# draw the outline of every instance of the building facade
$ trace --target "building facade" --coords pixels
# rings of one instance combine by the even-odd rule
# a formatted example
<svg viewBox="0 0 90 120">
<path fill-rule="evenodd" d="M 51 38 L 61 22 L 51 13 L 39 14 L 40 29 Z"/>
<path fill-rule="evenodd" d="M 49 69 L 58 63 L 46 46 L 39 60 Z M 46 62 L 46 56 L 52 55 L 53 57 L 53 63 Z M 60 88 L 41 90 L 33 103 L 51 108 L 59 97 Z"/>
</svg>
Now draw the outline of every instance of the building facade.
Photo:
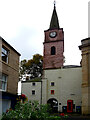
<svg viewBox="0 0 90 120">
<path fill-rule="evenodd" d="M 76 112 L 78 106 L 81 110 L 81 88 L 82 74 L 81 67 L 77 66 L 69 66 L 65 67 L 64 64 L 64 54 L 63 56 L 64 50 L 64 33 L 63 28 L 60 28 L 59 24 L 58 15 L 57 17 L 56 7 L 54 3 L 53 15 L 52 13 L 52 15 L 49 29 L 45 31 L 44 48 L 44 53 L 43 58 L 44 56 L 43 63 L 43 68 L 44 72 L 42 80 L 42 85 L 44 86 L 42 90 L 42 102 L 43 104 L 50 103 L 54 111 L 55 110 L 61 112 L 65 110 L 69 112 Z M 71 108 L 71 110 L 68 109 Z"/>
<path fill-rule="evenodd" d="M 34 100 L 39 102 L 40 105 L 42 102 L 42 83 L 41 78 L 34 78 L 36 79 L 26 81 L 22 81 L 22 93 L 24 94 L 28 97 L 28 101 L 33 101 Z"/>
<path fill-rule="evenodd" d="M 80 51 L 81 49 L 82 55 L 82 114 L 90 114 L 90 38 L 85 38 L 87 39 L 84 39 L 80 42 L 82 43 L 81 46 L 79 46 Z"/>
<path fill-rule="evenodd" d="M 18 86 L 19 76 L 19 60 L 20 54 L 9 44 L 1 37 L 0 38 L 0 94 L 1 92 L 0 99 L 0 107 L 2 104 L 2 112 L 6 112 L 7 109 L 11 107 L 12 108 L 13 108 L 16 102 L 16 98 Z"/>
<path fill-rule="evenodd" d="M 52 104 L 53 107 L 60 112 L 64 112 L 66 110 L 67 112 L 67 105 L 68 107 L 67 103 L 70 99 L 73 104 L 72 112 L 76 112 L 77 106 L 80 106 L 81 108 L 81 89 L 82 73 L 82 68 L 78 66 L 71 66 L 73 67 L 67 66 L 68 67 L 63 66 L 65 67 L 61 69 L 54 69 L 44 70 L 44 74 L 45 74 L 42 80 L 42 87 L 43 85 L 42 94 L 42 103 L 45 104 L 49 103 Z M 56 104 L 54 103 L 56 100 Z"/>
<path fill-rule="evenodd" d="M 61 28 L 59 27 L 59 23 L 57 14 L 55 5 L 54 4 L 54 8 L 51 20 L 49 29 L 45 31 L 44 30 L 45 35 L 44 44 L 43 42 L 44 46 L 44 50 L 43 61 L 43 69 L 48 69 L 57 68 L 61 68 L 63 66 L 64 58 L 63 54 L 64 50 L 64 33 L 63 28 Z"/>
<path fill-rule="evenodd" d="M 44 31 L 45 35 L 43 46 L 44 46 L 43 57 L 43 73 L 42 80 L 41 84 L 36 82 L 35 81 L 36 86 L 33 87 L 32 84 L 33 84 L 31 80 L 31 82 L 22 82 L 22 94 L 26 94 L 30 101 L 31 100 L 37 100 L 40 102 L 38 103 L 46 104 L 48 104 L 47 103 L 51 105 L 53 111 L 66 112 L 77 112 L 78 107 L 80 111 L 82 102 L 81 95 L 81 91 L 82 73 L 82 67 L 73 65 L 71 66 L 64 66 L 64 54 L 63 56 L 64 50 L 64 33 L 63 28 L 60 28 L 59 24 L 58 15 L 57 17 L 56 7 L 54 3 L 54 7 L 52 15 L 49 29 Z M 32 95 L 33 89 L 36 94 Z"/>
</svg>

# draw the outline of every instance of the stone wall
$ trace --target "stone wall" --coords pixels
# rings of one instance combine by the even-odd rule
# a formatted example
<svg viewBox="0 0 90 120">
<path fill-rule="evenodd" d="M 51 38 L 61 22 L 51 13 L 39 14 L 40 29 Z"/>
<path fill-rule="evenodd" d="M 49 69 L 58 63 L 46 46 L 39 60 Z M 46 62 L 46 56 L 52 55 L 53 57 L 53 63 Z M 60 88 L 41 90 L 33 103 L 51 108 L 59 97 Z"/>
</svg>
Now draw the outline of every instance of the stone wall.
<svg viewBox="0 0 90 120">
<path fill-rule="evenodd" d="M 27 82 L 29 81 L 24 82 L 23 80 L 22 85 L 22 92 L 21 90 L 22 94 L 25 94 L 27 96 L 28 100 L 29 102 L 29 100 L 32 101 L 36 100 L 37 101 L 40 103 L 41 103 L 41 96 L 42 98 L 41 91 L 41 82 L 34 82 L 35 84 L 35 86 L 32 85 L 33 82 Z M 32 95 L 32 90 L 35 90 L 35 95 Z"/>
<path fill-rule="evenodd" d="M 82 55 L 82 114 L 90 114 L 90 38 L 87 38 L 81 41 L 82 45 L 80 46 L 79 47 L 80 51 L 81 49 Z"/>
<path fill-rule="evenodd" d="M 7 88 L 6 92 L 12 93 L 13 94 L 17 94 L 18 85 L 19 77 L 19 58 L 20 54 L 17 52 L 16 51 L 13 47 L 8 44 L 5 40 L 2 40 L 2 46 L 4 46 L 8 51 L 8 63 L 5 62 L 1 60 L 0 61 L 2 64 L 2 72 L 1 70 L 2 73 L 7 75 Z M 0 48 L 1 50 L 1 46 Z"/>
</svg>

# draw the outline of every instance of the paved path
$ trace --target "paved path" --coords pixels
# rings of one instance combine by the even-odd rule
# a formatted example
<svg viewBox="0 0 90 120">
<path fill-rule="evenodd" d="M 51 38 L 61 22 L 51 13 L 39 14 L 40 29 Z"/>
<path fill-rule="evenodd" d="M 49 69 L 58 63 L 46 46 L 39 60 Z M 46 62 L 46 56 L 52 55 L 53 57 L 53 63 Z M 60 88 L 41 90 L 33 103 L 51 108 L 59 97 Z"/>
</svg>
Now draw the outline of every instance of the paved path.
<svg viewBox="0 0 90 120">
<path fill-rule="evenodd" d="M 86 116 L 79 114 L 71 114 L 65 113 L 70 117 L 64 118 L 62 116 L 62 120 L 90 120 L 90 115 Z"/>
<path fill-rule="evenodd" d="M 90 120 L 90 114 L 89 116 L 77 115 L 69 115 L 69 117 L 64 119 L 65 120 Z"/>
</svg>

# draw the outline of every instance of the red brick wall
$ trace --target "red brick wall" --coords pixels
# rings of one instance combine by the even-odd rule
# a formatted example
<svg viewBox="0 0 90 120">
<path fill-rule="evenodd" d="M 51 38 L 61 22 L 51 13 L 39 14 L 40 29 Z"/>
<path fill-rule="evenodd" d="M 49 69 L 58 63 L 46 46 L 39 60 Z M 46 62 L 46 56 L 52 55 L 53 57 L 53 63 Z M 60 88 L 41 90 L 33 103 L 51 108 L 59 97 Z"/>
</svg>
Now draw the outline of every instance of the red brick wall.
<svg viewBox="0 0 90 120">
<path fill-rule="evenodd" d="M 47 42 L 59 40 L 64 40 L 64 34 L 63 29 L 58 29 L 60 30 L 55 29 L 57 30 L 49 30 L 45 31 L 45 38 L 44 42 Z M 50 32 L 54 32 L 53 31 L 57 32 L 57 36 L 56 37 L 52 39 L 53 38 L 49 37 Z"/>
<path fill-rule="evenodd" d="M 49 36 L 49 32 L 50 34 L 51 30 L 49 31 L 46 31 L 45 34 L 44 51 L 43 65 L 43 69 L 54 68 L 61 68 L 59 67 L 63 66 L 63 59 L 64 45 L 64 34 L 62 30 L 63 29 L 59 30 L 53 30 L 52 31 L 56 31 L 57 32 L 57 36 L 54 38 L 50 38 Z M 51 47 L 54 46 L 55 46 L 56 50 L 56 54 L 55 55 L 51 55 Z"/>
</svg>

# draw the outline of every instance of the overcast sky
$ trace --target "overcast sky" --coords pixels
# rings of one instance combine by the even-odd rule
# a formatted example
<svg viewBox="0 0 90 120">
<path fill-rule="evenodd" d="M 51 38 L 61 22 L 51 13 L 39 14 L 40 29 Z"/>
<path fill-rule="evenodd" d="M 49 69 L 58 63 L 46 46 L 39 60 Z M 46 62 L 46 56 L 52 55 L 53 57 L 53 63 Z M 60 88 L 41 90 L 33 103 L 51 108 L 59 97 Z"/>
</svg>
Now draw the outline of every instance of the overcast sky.
<svg viewBox="0 0 90 120">
<path fill-rule="evenodd" d="M 53 1 L 55 0 L 0 0 L 0 36 L 4 39 L 16 49 L 21 55 L 21 60 L 24 59 L 31 59 L 34 54 L 38 53 L 42 55 L 43 55 L 43 50 L 44 34 L 44 30 L 47 30 L 49 27 L 52 14 L 53 10 Z M 90 0 L 56 0 L 56 10 L 58 15 L 59 23 L 60 27 L 63 28 L 64 32 L 64 46 L 65 64 L 67 65 L 71 64 L 75 65 L 79 65 L 80 63 L 81 57 L 81 53 L 78 47 L 80 44 L 81 46 L 81 40 L 88 37 L 88 1 Z"/>
</svg>

